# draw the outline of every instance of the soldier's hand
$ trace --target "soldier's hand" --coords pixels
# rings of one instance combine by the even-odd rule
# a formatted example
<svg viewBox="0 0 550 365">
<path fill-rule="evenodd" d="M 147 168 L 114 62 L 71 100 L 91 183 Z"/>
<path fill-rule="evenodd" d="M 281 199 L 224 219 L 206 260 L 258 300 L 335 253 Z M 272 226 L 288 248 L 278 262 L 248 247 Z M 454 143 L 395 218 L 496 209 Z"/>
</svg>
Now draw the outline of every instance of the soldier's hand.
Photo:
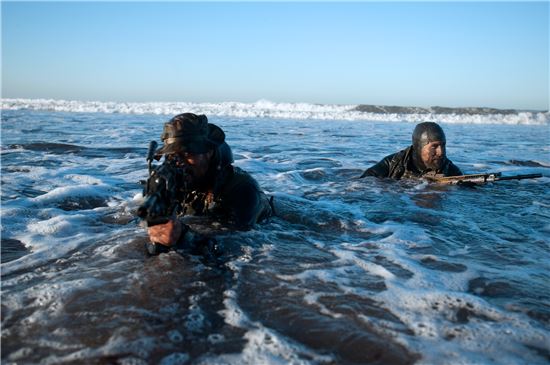
<svg viewBox="0 0 550 365">
<path fill-rule="evenodd" d="M 176 219 L 170 219 L 167 223 L 156 225 L 148 228 L 148 232 L 151 242 L 161 244 L 167 246 L 171 246 L 176 243 L 179 239 L 181 235 L 182 231 L 182 224 Z"/>
</svg>

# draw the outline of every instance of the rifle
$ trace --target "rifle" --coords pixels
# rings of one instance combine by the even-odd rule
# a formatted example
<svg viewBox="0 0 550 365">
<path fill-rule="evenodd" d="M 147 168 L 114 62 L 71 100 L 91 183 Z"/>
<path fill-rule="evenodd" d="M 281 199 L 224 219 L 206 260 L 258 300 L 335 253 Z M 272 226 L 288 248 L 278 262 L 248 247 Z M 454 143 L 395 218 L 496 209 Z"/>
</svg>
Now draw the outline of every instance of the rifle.
<svg viewBox="0 0 550 365">
<path fill-rule="evenodd" d="M 166 159 L 162 164 L 155 166 L 152 163 L 155 158 L 155 152 L 157 145 L 157 141 L 150 141 L 147 158 L 149 176 L 147 181 L 141 181 L 144 186 L 143 193 L 145 199 L 142 205 L 138 207 L 136 214 L 141 219 L 146 221 L 148 227 L 168 222 L 171 217 L 176 213 L 186 193 L 185 174 L 184 170 L 176 167 L 175 162 Z M 161 252 L 164 247 L 153 242 L 146 244 L 147 251 L 152 255 Z"/>
<path fill-rule="evenodd" d="M 510 176 L 504 176 L 499 172 L 496 173 L 489 173 L 475 174 L 455 176 L 446 176 L 438 175 L 426 177 L 428 181 L 437 183 L 441 184 L 456 185 L 473 185 L 484 184 L 490 182 L 500 181 L 507 180 L 519 180 L 526 179 L 539 178 L 543 175 L 539 173 L 531 174 L 516 175 Z"/>
</svg>

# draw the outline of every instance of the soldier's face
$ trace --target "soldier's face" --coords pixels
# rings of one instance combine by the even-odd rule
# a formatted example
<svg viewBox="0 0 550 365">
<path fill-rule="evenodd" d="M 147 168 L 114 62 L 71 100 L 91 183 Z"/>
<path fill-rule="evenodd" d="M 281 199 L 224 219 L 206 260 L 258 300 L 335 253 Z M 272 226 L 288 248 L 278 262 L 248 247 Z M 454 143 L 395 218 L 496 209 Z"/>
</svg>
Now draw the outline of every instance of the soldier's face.
<svg viewBox="0 0 550 365">
<path fill-rule="evenodd" d="M 200 154 L 184 152 L 186 153 L 179 153 L 177 156 L 177 162 L 178 166 L 185 169 L 187 178 L 188 178 L 190 183 L 200 183 L 207 173 L 213 153 L 213 151 L 209 151 L 205 153 Z"/>
<path fill-rule="evenodd" d="M 441 168 L 445 159 L 446 152 L 445 149 L 445 142 L 439 141 L 434 141 L 424 145 L 421 151 L 421 157 L 424 164 L 427 168 L 433 169 L 437 169 Z"/>
</svg>

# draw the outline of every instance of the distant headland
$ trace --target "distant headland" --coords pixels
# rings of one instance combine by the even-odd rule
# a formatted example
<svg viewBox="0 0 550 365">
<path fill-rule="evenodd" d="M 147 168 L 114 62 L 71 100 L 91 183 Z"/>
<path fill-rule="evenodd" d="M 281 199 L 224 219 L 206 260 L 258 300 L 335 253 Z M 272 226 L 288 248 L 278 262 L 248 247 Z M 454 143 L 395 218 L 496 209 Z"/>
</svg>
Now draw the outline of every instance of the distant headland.
<svg viewBox="0 0 550 365">
<path fill-rule="evenodd" d="M 392 106 L 371 105 L 361 104 L 351 110 L 368 113 L 391 114 L 445 114 L 468 115 L 504 115 L 517 114 L 524 111 L 512 109 L 500 109 L 484 107 L 456 107 L 458 108 L 434 106 L 426 108 L 422 107 Z M 543 113 L 547 111 L 539 111 Z"/>
</svg>

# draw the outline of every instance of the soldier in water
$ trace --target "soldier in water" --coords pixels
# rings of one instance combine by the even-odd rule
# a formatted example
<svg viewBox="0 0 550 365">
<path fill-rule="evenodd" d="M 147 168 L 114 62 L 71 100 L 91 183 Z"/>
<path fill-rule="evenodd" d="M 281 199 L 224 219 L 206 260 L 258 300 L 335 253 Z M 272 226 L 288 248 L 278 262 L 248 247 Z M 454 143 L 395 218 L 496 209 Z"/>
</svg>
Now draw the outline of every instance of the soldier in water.
<svg viewBox="0 0 550 365">
<path fill-rule="evenodd" d="M 439 176 L 457 176 L 462 175 L 461 170 L 450 161 L 446 156 L 446 140 L 445 135 L 442 129 L 437 123 L 431 122 L 424 122 L 416 125 L 412 137 L 412 145 L 398 152 L 385 157 L 379 162 L 365 171 L 360 177 L 373 176 L 380 178 L 405 179 L 421 178 L 438 175 Z"/>
<path fill-rule="evenodd" d="M 175 116 L 165 124 L 161 139 L 164 144 L 156 153 L 158 159 L 163 156 L 184 171 L 185 195 L 180 203 L 179 216 L 188 215 L 207 215 L 232 225 L 239 230 L 250 230 L 256 223 L 272 215 L 272 203 L 262 191 L 254 178 L 241 169 L 232 165 L 233 159 L 231 150 L 225 141 L 225 135 L 221 128 L 208 122 L 207 116 L 184 113 Z M 148 235 L 155 248 L 149 253 L 156 253 L 165 251 L 172 247 L 185 244 L 190 229 L 176 216 L 164 223 L 148 227 Z"/>
</svg>

